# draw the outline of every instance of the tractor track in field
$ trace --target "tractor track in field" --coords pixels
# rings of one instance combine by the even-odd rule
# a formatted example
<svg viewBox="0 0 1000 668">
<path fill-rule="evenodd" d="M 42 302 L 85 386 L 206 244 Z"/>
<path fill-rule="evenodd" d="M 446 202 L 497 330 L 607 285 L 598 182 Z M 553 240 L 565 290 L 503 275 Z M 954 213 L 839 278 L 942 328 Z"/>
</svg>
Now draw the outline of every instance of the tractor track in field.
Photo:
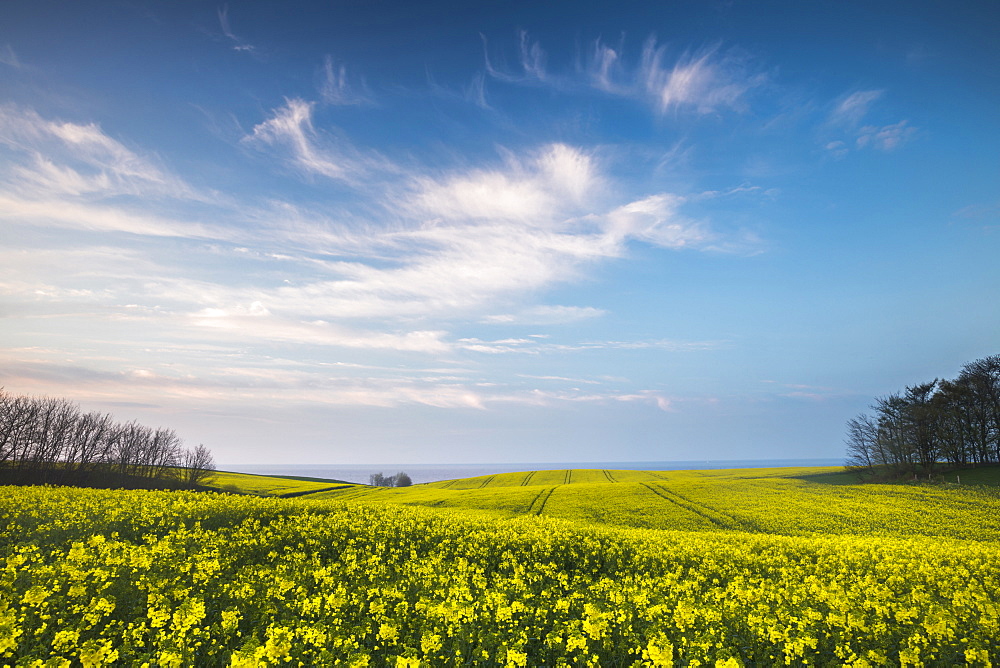
<svg viewBox="0 0 1000 668">
<path fill-rule="evenodd" d="M 571 484 L 572 476 L 572 470 L 565 470 L 564 479 L 564 483 L 562 484 Z"/>
<path fill-rule="evenodd" d="M 618 482 L 612 475 L 609 471 L 610 470 L 603 470 L 603 472 L 608 481 L 612 483 L 616 483 Z"/>
<path fill-rule="evenodd" d="M 364 488 L 360 488 L 360 489 L 348 491 L 335 497 L 338 500 L 344 500 L 357 498 L 362 496 L 370 490 Z"/>
<path fill-rule="evenodd" d="M 706 515 L 710 513 L 719 516 L 729 523 L 729 528 L 737 529 L 741 528 L 745 529 L 744 522 L 733 516 L 723 512 L 706 504 L 695 501 L 680 494 L 675 491 L 667 489 L 661 482 L 660 487 L 664 491 L 678 498 L 683 502 L 691 505 L 693 509 L 701 509 Z"/>
<path fill-rule="evenodd" d="M 532 500 L 527 509 L 527 514 L 540 515 L 544 508 L 544 507 L 558 485 L 548 488 L 543 488 Z M 538 508 L 533 510 L 535 506 L 538 502 Z"/>
<path fill-rule="evenodd" d="M 478 489 L 481 489 L 487 486 L 494 480 L 496 476 L 495 475 L 491 475 L 483 481 L 480 485 Z"/>
<path fill-rule="evenodd" d="M 532 478 L 535 474 L 537 472 L 533 471 L 530 471 L 525 477 L 520 484 L 522 486 L 527 486 Z"/>
<path fill-rule="evenodd" d="M 277 495 L 280 498 L 293 498 L 302 497 L 313 494 L 317 494 L 323 492 L 333 491 L 342 489 L 346 489 L 355 486 L 348 484 L 343 484 L 341 485 L 334 486 L 311 490 L 299 491 L 295 491 Z"/>
<path fill-rule="evenodd" d="M 735 528 L 736 523 L 734 519 L 716 511 L 703 507 L 682 497 L 671 491 L 666 489 L 661 484 L 660 489 L 655 488 L 650 484 L 643 482 L 642 485 L 661 498 L 675 505 L 699 516 L 705 519 L 719 528 L 730 529 Z M 729 522 L 724 522 L 712 514 L 721 515 L 727 518 Z"/>
</svg>

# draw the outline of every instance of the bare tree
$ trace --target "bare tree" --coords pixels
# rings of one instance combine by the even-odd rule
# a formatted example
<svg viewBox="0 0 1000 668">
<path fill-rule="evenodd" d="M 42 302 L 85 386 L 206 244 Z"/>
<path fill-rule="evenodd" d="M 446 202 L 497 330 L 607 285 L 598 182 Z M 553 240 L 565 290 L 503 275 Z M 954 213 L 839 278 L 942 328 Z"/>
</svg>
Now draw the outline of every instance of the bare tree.
<svg viewBox="0 0 1000 668">
<path fill-rule="evenodd" d="M 92 484 L 140 486 L 177 480 L 178 466 L 188 465 L 183 479 L 194 484 L 205 479 L 214 468 L 214 461 L 209 450 L 202 445 L 192 451 L 184 450 L 181 440 L 173 430 L 162 428 L 154 430 L 137 422 L 115 423 L 110 415 L 97 413 L 82 413 L 78 405 L 64 399 L 40 397 L 11 396 L 0 389 L 0 472 L 6 482 Z"/>
<path fill-rule="evenodd" d="M 978 417 L 983 421 L 979 424 L 980 430 L 978 436 L 983 448 L 987 450 L 984 459 L 1000 462 L 1000 355 L 994 355 L 966 364 L 963 368 L 958 380 L 967 384 L 970 391 L 970 400 Z"/>
<path fill-rule="evenodd" d="M 181 460 L 183 482 L 191 487 L 207 483 L 210 480 L 216 469 L 214 458 L 209 450 L 203 444 L 199 444 L 196 448 L 184 450 Z"/>
<path fill-rule="evenodd" d="M 1000 463 L 1000 354 L 967 363 L 956 380 L 933 381 L 908 387 L 901 393 L 895 393 L 878 398 L 872 407 L 875 412 L 875 418 L 862 415 L 849 421 L 846 441 L 848 466 L 868 466 L 882 464 L 900 471 L 915 471 L 918 467 L 928 473 L 942 461 L 954 466 L 985 463 Z"/>
<path fill-rule="evenodd" d="M 847 458 L 846 465 L 853 468 L 865 468 L 870 470 L 879 465 L 886 464 L 880 454 L 878 446 L 878 425 L 868 414 L 861 414 L 848 421 L 848 434 L 846 439 L 847 451 Z"/>
</svg>

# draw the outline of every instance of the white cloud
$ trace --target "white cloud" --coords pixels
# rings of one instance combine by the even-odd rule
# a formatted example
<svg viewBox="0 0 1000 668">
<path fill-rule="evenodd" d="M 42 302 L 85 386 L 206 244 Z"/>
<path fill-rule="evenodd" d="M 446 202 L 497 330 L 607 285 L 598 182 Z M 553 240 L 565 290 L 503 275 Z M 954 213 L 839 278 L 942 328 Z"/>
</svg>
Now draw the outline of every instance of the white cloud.
<svg viewBox="0 0 1000 668">
<path fill-rule="evenodd" d="M 228 5 L 223 5 L 218 11 L 218 17 L 223 34 L 231 41 L 233 50 L 245 52 L 255 52 L 255 47 L 234 34 L 230 25 L 228 13 Z"/>
<path fill-rule="evenodd" d="M 355 330 L 322 320 L 308 322 L 291 320 L 273 317 L 261 302 L 254 302 L 249 305 L 232 309 L 207 308 L 191 315 L 190 320 L 195 326 L 216 334 L 227 341 L 254 339 L 276 342 L 308 343 L 331 347 L 399 351 L 437 354 L 447 352 L 450 346 L 442 340 L 445 331 L 416 331 L 400 333 Z"/>
<path fill-rule="evenodd" d="M 96 194 L 104 196 L 119 195 L 138 195 L 146 197 L 193 197 L 194 193 L 183 181 L 171 175 L 148 157 L 137 154 L 106 134 L 98 125 L 46 120 L 36 112 L 9 105 L 0 105 L 0 143 L 26 159 L 14 161 L 10 167 L 13 182 L 23 181 L 27 189 L 45 196 Z"/>
<path fill-rule="evenodd" d="M 538 43 L 531 41 L 525 31 L 518 31 L 518 63 L 520 68 L 519 72 L 514 73 L 501 66 L 494 65 L 489 56 L 488 51 L 485 55 L 485 65 L 487 73 L 494 78 L 511 83 L 537 83 L 544 82 L 550 78 L 546 69 L 546 54 Z M 486 40 L 483 36 L 484 50 L 486 49 Z"/>
<path fill-rule="evenodd" d="M 349 367 L 309 366 L 285 360 L 226 363 L 219 358 L 209 369 L 195 369 L 196 351 L 177 349 L 172 352 L 184 360 L 178 365 L 155 363 L 146 366 L 113 360 L 92 359 L 69 363 L 58 360 L 59 352 L 36 348 L 0 351 L 0 374 L 14 391 L 69 396 L 84 402 L 118 401 L 151 406 L 166 404 L 194 409 L 211 405 L 217 410 L 226 406 L 264 406 L 310 405 L 396 407 L 409 405 L 484 410 L 507 404 L 544 407 L 561 404 L 592 404 L 641 403 L 666 411 L 673 410 L 674 399 L 654 390 L 620 391 L 599 391 L 600 381 L 549 376 L 518 376 L 526 381 L 542 381 L 548 386 L 566 385 L 565 389 L 526 389 L 523 382 L 512 385 L 434 374 L 424 377 L 413 375 L 356 375 L 357 369 Z M 593 389 L 582 390 L 574 385 L 587 385 Z"/>
<path fill-rule="evenodd" d="M 320 92 L 321 100 L 326 104 L 338 106 L 346 106 L 370 104 L 372 101 L 367 92 L 361 93 L 348 81 L 347 66 L 343 64 L 335 65 L 331 56 L 327 55 L 324 60 L 322 73 L 323 77 L 320 86 Z"/>
<path fill-rule="evenodd" d="M 251 134 L 243 141 L 283 146 L 289 150 L 294 164 L 308 173 L 315 173 L 334 179 L 346 179 L 350 175 L 345 164 L 336 156 L 318 146 L 316 142 L 316 134 L 312 122 L 312 110 L 313 104 L 299 99 L 291 99 L 269 119 L 255 126 Z"/>
<path fill-rule="evenodd" d="M 849 136 L 825 142 L 824 148 L 836 158 L 844 157 L 849 151 L 848 143 L 852 142 L 855 149 L 873 148 L 884 151 L 890 151 L 901 146 L 914 136 L 916 129 L 905 120 L 882 126 L 862 123 L 869 114 L 874 103 L 883 98 L 884 90 L 866 90 L 854 92 L 842 98 L 830 113 L 827 124 L 828 128 L 836 128 Z"/>
<path fill-rule="evenodd" d="M 651 38 L 644 44 L 638 65 L 630 70 L 622 57 L 623 46 L 614 49 L 597 40 L 587 70 L 591 86 L 614 95 L 647 100 L 659 114 L 687 109 L 703 114 L 714 113 L 725 108 L 741 111 L 746 107 L 745 97 L 748 92 L 767 81 L 763 74 L 750 74 L 738 59 L 719 54 L 717 46 L 692 54 L 685 54 L 672 62 L 668 62 L 666 48 Z"/>
<path fill-rule="evenodd" d="M 16 387 L 18 392 L 68 396 L 83 402 L 125 401 L 156 406 L 166 403 L 199 411 L 209 404 L 217 410 L 226 406 L 258 406 L 270 408 L 293 405 L 361 406 L 392 407 L 406 405 L 420 405 L 441 408 L 484 409 L 487 397 L 466 383 L 417 380 L 405 377 L 369 378 L 333 374 L 323 369 L 290 369 L 279 366 L 227 366 L 217 362 L 209 369 L 144 368 L 126 364 L 111 370 L 97 368 L 96 363 L 72 364 L 54 362 L 32 351 L 18 350 L 15 356 L 0 351 L 0 373 L 11 388 Z"/>
<path fill-rule="evenodd" d="M 844 141 L 836 140 L 828 143 L 823 147 L 835 157 L 839 158 L 845 156 L 849 151 Z"/>
<path fill-rule="evenodd" d="M 672 65 L 664 65 L 665 47 L 659 46 L 651 39 L 646 44 L 643 51 L 639 75 L 644 84 L 645 90 L 661 113 L 684 107 L 690 107 L 702 114 L 711 113 L 722 107 L 739 108 L 742 96 L 753 84 L 730 77 L 723 71 L 722 65 L 714 60 L 713 49 L 696 56 L 686 55 Z"/>
<path fill-rule="evenodd" d="M 313 122 L 314 103 L 295 98 L 286 100 L 284 106 L 274 111 L 272 117 L 254 127 L 251 133 L 242 139 L 248 145 L 277 147 L 284 151 L 292 165 L 308 175 L 318 175 L 359 187 L 376 172 L 383 179 L 396 170 L 395 166 L 373 152 L 363 153 L 345 140 L 338 140 L 328 134 L 322 134 L 315 129 Z"/>
<path fill-rule="evenodd" d="M 3 48 L 0 48 L 0 63 L 16 69 L 21 69 L 23 66 L 16 54 L 10 45 L 6 44 Z"/>
<path fill-rule="evenodd" d="M 622 82 L 625 78 L 624 67 L 621 56 L 622 47 L 614 49 L 597 40 L 594 45 L 588 70 L 588 74 L 594 87 L 609 93 L 624 94 L 628 92 L 627 87 L 623 87 Z"/>
<path fill-rule="evenodd" d="M 198 208 L 218 214 L 218 207 L 228 205 L 226 198 L 216 193 L 199 192 L 158 164 L 156 159 L 135 152 L 103 131 L 98 125 L 46 119 L 35 112 L 3 104 L 0 108 L 0 148 L 6 149 L 6 161 L 0 165 L 0 219 L 14 224 L 105 232 L 120 232 L 153 237 L 181 237 L 199 239 L 227 239 L 234 234 L 219 225 L 201 223 L 196 216 L 186 220 L 177 212 Z"/>
<path fill-rule="evenodd" d="M 649 104 L 659 114 L 688 109 L 699 114 L 715 113 L 723 109 L 742 111 L 746 108 L 746 93 L 766 82 L 767 77 L 759 73 L 751 73 L 741 58 L 728 54 L 720 54 L 717 46 L 686 54 L 669 62 L 666 48 L 651 37 L 644 43 L 638 63 L 631 65 L 624 56 L 624 41 L 614 48 L 599 40 L 595 41 L 581 72 L 570 75 L 554 74 L 547 69 L 545 52 L 537 42 L 530 41 L 525 32 L 519 32 L 519 71 L 513 72 L 495 65 L 487 53 L 485 67 L 491 77 L 509 83 L 548 86 L 564 92 L 586 92 L 589 87 L 614 96 L 636 99 Z"/>
<path fill-rule="evenodd" d="M 622 206 L 611 212 L 608 217 L 610 224 L 609 233 L 612 238 L 623 240 L 633 238 L 666 248 L 701 247 L 711 240 L 712 236 L 703 225 L 685 218 L 679 214 L 680 207 L 684 202 L 684 198 L 668 194 L 657 194 Z"/>
<path fill-rule="evenodd" d="M 543 82 L 546 78 L 546 55 L 537 42 L 529 41 L 526 31 L 520 31 L 519 35 L 520 57 L 520 63 L 526 75 L 527 76 Z"/>
<path fill-rule="evenodd" d="M 667 412 L 674 410 L 673 401 L 669 398 L 656 391 L 644 390 L 633 393 L 583 393 L 574 390 L 557 392 L 536 389 L 522 397 L 513 397 L 508 400 L 544 406 L 556 403 L 596 403 L 607 404 L 616 402 L 629 403 L 644 403 L 656 406 L 659 410 Z"/>
<path fill-rule="evenodd" d="M 908 125 L 908 121 L 904 120 L 897 123 L 880 127 L 874 126 L 865 126 L 860 129 L 856 142 L 857 148 L 863 148 L 869 146 L 885 151 L 896 149 L 915 135 L 916 129 Z"/>
<path fill-rule="evenodd" d="M 487 170 L 479 169 L 457 172 L 440 177 L 419 176 L 414 180 L 409 191 L 396 196 L 397 206 L 404 215 L 429 222 L 479 224 L 494 222 L 514 223 L 528 227 L 561 230 L 573 227 L 572 217 L 574 213 L 585 213 L 599 204 L 600 196 L 605 186 L 592 157 L 583 151 L 561 144 L 554 144 L 521 158 L 510 155 L 504 168 Z"/>
<path fill-rule="evenodd" d="M 472 80 L 466 88 L 464 92 L 464 98 L 468 101 L 483 109 L 489 109 L 491 108 L 487 99 L 486 92 L 485 73 L 478 73 Z"/>
<path fill-rule="evenodd" d="M 830 117 L 830 121 L 841 124 L 854 125 L 859 123 L 868 112 L 872 104 L 883 96 L 884 90 L 865 90 L 852 93 L 841 100 L 832 111 Z"/>
<path fill-rule="evenodd" d="M 592 341 L 568 344 L 549 343 L 542 339 L 531 338 L 519 339 L 504 339 L 489 341 L 473 338 L 463 338 L 456 341 L 456 346 L 473 352 L 491 354 L 517 353 L 535 355 L 545 353 L 569 353 L 593 350 L 625 350 L 658 349 L 670 352 L 693 352 L 713 350 L 724 346 L 726 342 L 716 341 L 680 341 L 664 339 L 660 340 L 616 341 Z"/>
<path fill-rule="evenodd" d="M 489 315 L 483 318 L 483 322 L 491 324 L 528 325 L 558 324 L 574 322 L 604 316 L 607 312 L 601 309 L 590 307 L 547 305 L 541 305 L 512 314 L 501 314 Z"/>
<path fill-rule="evenodd" d="M 0 195 L 0 218 L 15 223 L 27 223 L 71 229 L 110 232 L 119 232 L 152 237 L 178 237 L 194 239 L 223 239 L 230 235 L 227 231 L 201 224 L 180 221 L 139 210 L 130 210 L 126 208 L 68 201 L 27 200 Z"/>
</svg>

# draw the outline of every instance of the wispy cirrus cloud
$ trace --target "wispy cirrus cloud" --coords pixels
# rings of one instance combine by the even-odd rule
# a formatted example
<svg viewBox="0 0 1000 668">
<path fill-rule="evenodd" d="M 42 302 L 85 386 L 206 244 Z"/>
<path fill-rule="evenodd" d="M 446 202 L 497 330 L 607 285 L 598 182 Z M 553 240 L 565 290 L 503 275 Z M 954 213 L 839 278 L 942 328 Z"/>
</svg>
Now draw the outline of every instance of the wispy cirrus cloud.
<svg viewBox="0 0 1000 668">
<path fill-rule="evenodd" d="M 20 69 L 24 66 L 20 61 L 17 55 L 9 44 L 5 44 L 0 50 L 0 64 L 2 64 L 15 69 Z"/>
<path fill-rule="evenodd" d="M 852 149 L 872 148 L 883 151 L 891 151 L 898 148 L 914 137 L 917 131 L 906 119 L 886 125 L 864 123 L 876 103 L 884 98 L 884 89 L 856 91 L 844 96 L 834 105 L 827 118 L 826 127 L 837 132 L 841 138 L 824 140 L 824 148 L 833 156 L 839 158 L 846 156 Z"/>
<path fill-rule="evenodd" d="M 651 390 L 645 390 L 630 393 L 624 392 L 585 393 L 577 391 L 552 391 L 536 389 L 523 396 L 509 398 L 508 401 L 515 401 L 543 406 L 548 406 L 561 403 L 585 403 L 598 404 L 621 403 L 639 403 L 650 404 L 666 412 L 675 410 L 673 400 L 659 392 Z"/>
<path fill-rule="evenodd" d="M 225 37 L 229 39 L 232 49 L 236 51 L 247 52 L 252 53 L 256 51 L 255 47 L 233 33 L 229 19 L 229 9 L 228 4 L 220 7 L 217 11 L 220 27 Z"/>
<path fill-rule="evenodd" d="M 608 312 L 600 308 L 572 306 L 554 305 L 540 305 L 525 309 L 516 313 L 486 315 L 481 322 L 492 324 L 515 325 L 541 325 L 577 322 L 603 316 Z"/>
<path fill-rule="evenodd" d="M 486 55 L 486 72 L 493 78 L 508 83 L 538 85 L 546 85 L 563 91 L 581 93 L 595 90 L 612 96 L 632 99 L 648 104 L 658 115 L 689 110 L 702 115 L 726 110 L 745 111 L 748 93 L 767 82 L 767 74 L 750 70 L 744 59 L 723 52 L 718 45 L 671 57 L 666 46 L 659 44 L 653 36 L 645 41 L 638 59 L 632 62 L 626 57 L 624 38 L 615 47 L 596 39 L 578 72 L 554 74 L 548 69 L 545 51 L 522 31 L 518 35 L 518 67 L 512 71 L 497 65 Z"/>
<path fill-rule="evenodd" d="M 345 160 L 328 149 L 318 146 L 317 135 L 312 123 L 312 112 L 313 104 L 299 99 L 290 99 L 267 120 L 255 126 L 251 134 L 244 138 L 243 142 L 282 147 L 289 153 L 292 164 L 309 174 L 318 174 L 332 179 L 343 180 L 356 177 L 351 171 Z"/>
<path fill-rule="evenodd" d="M 225 203 L 225 198 L 217 193 L 199 191 L 160 165 L 155 157 L 134 151 L 110 136 L 97 124 L 45 119 L 33 110 L 3 104 L 0 108 L 0 150 L 6 153 L 6 160 L 0 167 L 0 218 L 20 224 L 33 224 L 92 231 L 124 232 L 143 236 L 195 238 L 199 239 L 230 238 L 231 232 L 216 224 L 203 223 L 196 217 L 187 219 L 177 215 L 178 208 L 213 208 Z"/>
<path fill-rule="evenodd" d="M 207 369 L 194 367 L 199 351 L 171 350 L 171 357 L 182 361 L 170 365 L 117 363 L 110 368 L 101 368 L 99 359 L 70 362 L 57 359 L 57 351 L 27 348 L 0 352 L 0 377 L 27 392 L 60 393 L 91 403 L 122 401 L 121 386 L 128 386 L 127 402 L 155 407 L 165 404 L 196 410 L 210 404 L 216 411 L 226 406 L 310 406 L 379 407 L 422 406 L 447 409 L 491 410 L 508 404 L 541 407 L 578 404 L 644 403 L 666 411 L 676 410 L 676 400 L 660 391 L 649 389 L 625 390 L 613 388 L 604 380 L 567 378 L 555 376 L 517 376 L 511 383 L 485 382 L 459 374 L 423 373 L 357 373 L 364 370 L 347 366 L 305 365 L 295 360 L 273 359 L 264 364 L 230 359 L 228 364 L 216 361 Z"/>
<path fill-rule="evenodd" d="M 28 165 L 16 161 L 11 167 L 13 180 L 22 180 L 41 187 L 45 193 L 77 195 L 81 194 L 192 197 L 194 192 L 180 180 L 172 176 L 149 157 L 140 155 L 109 136 L 95 123 L 83 124 L 45 119 L 33 110 L 3 104 L 0 108 L 0 144 L 17 153 L 31 158 Z"/>
<path fill-rule="evenodd" d="M 521 30 L 517 32 L 518 42 L 518 68 L 512 70 L 491 59 L 486 39 L 483 35 L 485 65 L 486 71 L 493 78 L 511 83 L 541 83 L 551 80 L 546 68 L 547 55 L 538 42 L 531 40 L 526 31 Z"/>
<path fill-rule="evenodd" d="M 321 82 L 319 88 L 320 98 L 324 104 L 336 106 L 352 106 L 372 104 L 373 100 L 363 80 L 358 84 L 354 84 L 349 80 L 347 66 L 343 63 L 335 63 L 331 56 L 327 55 L 324 59 Z"/>
<path fill-rule="evenodd" d="M 270 342 L 308 343 L 331 347 L 427 353 L 445 353 L 451 348 L 443 339 L 446 333 L 442 331 L 420 331 L 402 332 L 359 330 L 322 320 L 305 321 L 274 317 L 259 300 L 246 307 L 237 307 L 228 309 L 206 308 L 187 316 L 195 327 L 201 328 L 208 339 L 217 337 L 226 341 L 254 339 Z"/>
<path fill-rule="evenodd" d="M 952 220 L 956 222 L 960 221 L 964 224 L 972 225 L 984 231 L 990 231 L 1000 228 L 1000 201 L 986 204 L 974 204 L 963 207 L 951 214 Z"/>
<path fill-rule="evenodd" d="M 746 107 L 745 96 L 749 90 L 766 82 L 766 77 L 761 74 L 749 75 L 736 60 L 720 56 L 717 46 L 692 54 L 685 54 L 671 63 L 666 63 L 666 47 L 657 45 L 654 39 L 650 38 L 643 47 L 641 60 L 637 75 L 638 82 L 657 110 L 662 113 L 684 109 L 690 109 L 700 114 L 713 113 L 725 108 L 741 111 Z"/>
<path fill-rule="evenodd" d="M 177 219 L 129 206 L 111 206 L 98 203 L 28 199 L 0 194 L 0 218 L 16 224 L 29 224 L 97 232 L 119 232 L 148 237 L 171 237 L 191 239 L 232 239 L 239 236 L 222 227 Z"/>
<path fill-rule="evenodd" d="M 908 124 L 908 120 L 903 120 L 897 123 L 883 126 L 865 126 L 860 129 L 856 142 L 857 148 L 864 148 L 870 146 L 885 151 L 890 151 L 899 147 L 915 135 L 916 129 Z"/>
<path fill-rule="evenodd" d="M 483 340 L 476 338 L 465 338 L 457 340 L 456 345 L 475 353 L 498 354 L 514 353 L 534 355 L 546 353 L 571 353 L 592 350 L 627 350 L 656 349 L 675 352 L 687 352 L 715 350 L 728 345 L 723 341 L 688 341 L 664 339 L 656 340 L 621 341 L 587 341 L 575 343 L 552 343 L 536 337 Z"/>
<path fill-rule="evenodd" d="M 284 158 L 294 167 L 307 175 L 316 175 L 358 186 L 373 171 L 380 171 L 383 177 L 394 170 L 394 165 L 375 153 L 359 151 L 348 141 L 317 131 L 313 122 L 315 103 L 294 98 L 286 100 L 284 105 L 274 111 L 271 117 L 255 126 L 250 134 L 243 138 L 243 143 L 251 146 L 277 148 L 283 151 Z"/>
<path fill-rule="evenodd" d="M 884 90 L 864 90 L 851 93 L 839 101 L 830 113 L 829 121 L 840 125 L 857 126 L 868 112 L 873 103 L 883 96 Z"/>
</svg>

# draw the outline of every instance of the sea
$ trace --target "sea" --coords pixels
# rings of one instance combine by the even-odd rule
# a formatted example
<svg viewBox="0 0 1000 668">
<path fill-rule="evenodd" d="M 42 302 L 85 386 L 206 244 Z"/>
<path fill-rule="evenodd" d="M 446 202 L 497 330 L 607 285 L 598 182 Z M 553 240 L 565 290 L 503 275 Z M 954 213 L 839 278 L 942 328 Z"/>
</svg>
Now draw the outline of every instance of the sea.
<svg viewBox="0 0 1000 668">
<path fill-rule="evenodd" d="M 298 476 L 338 480 L 367 484 L 371 474 L 381 473 L 387 476 L 406 471 L 414 484 L 510 472 L 541 470 L 572 469 L 651 470 L 657 471 L 713 469 L 842 466 L 844 459 L 768 459 L 764 460 L 709 460 L 626 462 L 572 462 L 520 463 L 438 464 L 369 464 L 347 465 L 335 464 L 271 465 L 221 464 L 216 468 L 226 471 L 263 475 Z"/>
</svg>

